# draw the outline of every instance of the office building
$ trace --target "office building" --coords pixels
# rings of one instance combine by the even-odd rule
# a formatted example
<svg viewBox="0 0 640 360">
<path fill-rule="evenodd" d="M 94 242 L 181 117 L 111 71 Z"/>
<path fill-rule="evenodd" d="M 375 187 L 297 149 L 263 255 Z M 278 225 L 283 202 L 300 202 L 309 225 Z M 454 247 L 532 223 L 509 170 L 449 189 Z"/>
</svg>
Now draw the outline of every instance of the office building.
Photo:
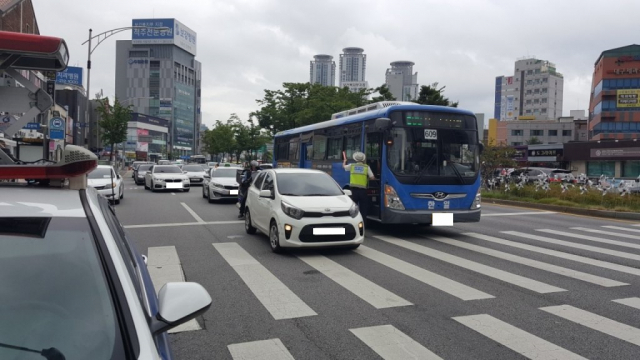
<svg viewBox="0 0 640 360">
<path fill-rule="evenodd" d="M 168 120 L 170 122 L 169 127 L 168 151 L 174 156 L 187 156 L 197 153 L 201 120 L 200 100 L 201 86 L 201 63 L 195 59 L 197 42 L 196 33 L 175 19 L 134 19 L 131 25 L 168 28 L 163 30 L 132 29 L 132 40 L 116 41 L 116 97 L 125 105 L 132 105 L 132 111 Z"/>
<path fill-rule="evenodd" d="M 333 62 L 333 56 L 329 55 L 320 54 L 314 56 L 314 60 L 310 61 L 310 84 L 320 84 L 324 86 L 335 86 L 335 75 L 336 65 L 334 60 Z"/>
<path fill-rule="evenodd" d="M 385 79 L 385 83 L 397 101 L 410 101 L 416 99 L 418 96 L 419 90 L 419 86 L 417 82 L 417 72 L 413 74 L 413 67 L 415 63 L 408 61 L 395 61 L 390 64 L 392 67 L 386 70 Z"/>
<path fill-rule="evenodd" d="M 489 119 L 489 144 L 503 144 L 514 146 L 526 145 L 532 142 L 543 144 L 562 144 L 570 142 L 583 141 L 587 141 L 588 137 L 587 124 L 587 118 L 584 110 L 571 110 L 571 116 L 565 117 L 560 117 L 554 120 L 523 120 L 501 121 L 494 119 Z"/>
<path fill-rule="evenodd" d="M 562 116 L 563 100 L 563 77 L 561 73 L 557 72 L 555 64 L 548 61 L 531 58 L 526 58 L 515 61 L 513 76 L 496 76 L 495 86 L 494 118 L 503 121 L 515 120 L 520 116 L 525 116 L 538 120 L 556 119 Z"/>
<path fill-rule="evenodd" d="M 339 87 L 348 87 L 353 93 L 368 88 L 368 83 L 366 80 L 366 54 L 364 54 L 364 49 L 356 47 L 348 47 L 343 49 L 343 53 L 340 54 L 339 67 Z"/>
<path fill-rule="evenodd" d="M 591 140 L 612 139 L 638 139 L 640 131 L 640 84 L 640 45 L 633 44 L 628 46 L 613 49 L 602 52 L 595 62 L 589 110 L 589 128 Z"/>
</svg>

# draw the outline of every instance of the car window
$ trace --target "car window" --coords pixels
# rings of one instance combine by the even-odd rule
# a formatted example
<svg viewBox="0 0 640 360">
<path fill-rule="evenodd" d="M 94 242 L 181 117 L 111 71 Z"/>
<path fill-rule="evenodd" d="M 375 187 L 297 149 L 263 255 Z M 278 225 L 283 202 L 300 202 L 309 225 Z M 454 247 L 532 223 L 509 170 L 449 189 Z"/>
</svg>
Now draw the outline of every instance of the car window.
<svg viewBox="0 0 640 360">
<path fill-rule="evenodd" d="M 273 176 L 269 173 L 267 173 L 265 177 L 264 182 L 262 188 L 262 190 L 268 190 L 272 192 L 273 195 L 274 189 L 274 181 Z"/>
<path fill-rule="evenodd" d="M 152 165 L 145 164 L 140 164 L 142 165 L 139 165 L 137 170 L 139 171 L 137 172 L 143 171 L 147 171 L 152 168 Z"/>
<path fill-rule="evenodd" d="M 111 168 L 96 168 L 89 173 L 88 176 L 89 179 L 99 179 L 115 177 Z"/>
<path fill-rule="evenodd" d="M 204 171 L 204 169 L 202 165 L 187 165 L 183 167 L 184 172 L 185 171 L 196 172 Z"/>
<path fill-rule="evenodd" d="M 153 170 L 154 173 L 182 173 L 182 171 L 178 166 L 172 165 L 168 165 L 164 166 L 155 166 Z"/>
<path fill-rule="evenodd" d="M 219 178 L 235 178 L 236 176 L 237 169 L 229 168 L 219 168 L 215 170 L 214 170 L 212 174 L 212 177 Z"/>
<path fill-rule="evenodd" d="M 99 353 L 101 359 L 122 359 L 126 357 L 118 319 L 109 285 L 91 228 L 86 218 L 48 217 L 24 217 L 20 218 L 0 218 L 0 283 L 2 287 L 2 305 L 0 309 L 0 337 L 2 343 L 25 347 L 54 348 L 60 352 L 68 359 L 94 359 Z M 0 347 L 0 359 L 15 358 L 15 350 Z"/>
<path fill-rule="evenodd" d="M 280 173 L 276 174 L 278 192 L 282 195 L 293 196 L 337 196 L 344 195 L 341 189 L 333 179 L 327 174 L 323 172 L 311 172 L 307 173 Z"/>
<path fill-rule="evenodd" d="M 262 184 L 264 180 L 266 173 L 260 173 L 254 182 L 254 185 L 258 190 L 261 189 Z"/>
</svg>

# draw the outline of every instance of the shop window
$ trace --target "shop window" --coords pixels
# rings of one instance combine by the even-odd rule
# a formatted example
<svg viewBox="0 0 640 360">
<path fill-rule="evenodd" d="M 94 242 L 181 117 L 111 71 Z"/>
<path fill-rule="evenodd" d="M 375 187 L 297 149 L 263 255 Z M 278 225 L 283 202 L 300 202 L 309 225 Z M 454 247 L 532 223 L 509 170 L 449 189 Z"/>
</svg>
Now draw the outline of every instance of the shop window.
<svg viewBox="0 0 640 360">
<path fill-rule="evenodd" d="M 548 136 L 557 136 L 558 134 L 557 130 L 548 130 Z"/>
<path fill-rule="evenodd" d="M 615 177 L 615 161 L 587 161 L 587 176 L 596 178 L 604 175 L 610 177 Z"/>
<path fill-rule="evenodd" d="M 572 130 L 563 130 L 562 132 L 562 136 L 572 136 Z"/>
<path fill-rule="evenodd" d="M 622 177 L 629 178 L 634 178 L 634 179 L 640 176 L 640 161 L 622 161 Z"/>
<path fill-rule="evenodd" d="M 531 137 L 532 136 L 543 136 L 543 130 L 530 130 Z"/>
<path fill-rule="evenodd" d="M 523 136 L 523 130 L 512 130 L 511 132 L 512 136 Z"/>
</svg>

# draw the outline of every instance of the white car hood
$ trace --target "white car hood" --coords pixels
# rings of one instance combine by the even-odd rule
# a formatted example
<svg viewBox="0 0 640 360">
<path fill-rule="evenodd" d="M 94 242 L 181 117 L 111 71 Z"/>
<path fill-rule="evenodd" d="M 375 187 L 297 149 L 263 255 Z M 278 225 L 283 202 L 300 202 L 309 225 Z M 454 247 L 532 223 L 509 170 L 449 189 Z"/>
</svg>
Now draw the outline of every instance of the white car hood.
<svg viewBox="0 0 640 360">
<path fill-rule="evenodd" d="M 152 177 L 160 179 L 185 179 L 189 178 L 184 174 L 180 173 L 154 173 L 153 172 Z"/>
<path fill-rule="evenodd" d="M 87 186 L 93 187 L 104 186 L 111 184 L 111 179 L 109 178 L 104 178 L 100 179 L 87 179 Z M 117 183 L 116 180 L 118 179 L 114 178 L 113 180 Z"/>
<path fill-rule="evenodd" d="M 281 199 L 289 204 L 305 211 L 320 212 L 326 212 L 326 209 L 330 209 L 330 212 L 342 211 L 347 210 L 353 205 L 353 202 L 349 196 L 345 195 L 341 195 L 337 196 L 281 196 Z"/>
<path fill-rule="evenodd" d="M 206 174 L 202 171 L 198 172 L 188 172 L 184 175 L 187 175 L 189 177 L 202 177 Z"/>
<path fill-rule="evenodd" d="M 239 186 L 239 184 L 237 183 L 235 178 L 225 177 L 214 177 L 209 181 L 211 182 L 225 186 Z"/>
</svg>

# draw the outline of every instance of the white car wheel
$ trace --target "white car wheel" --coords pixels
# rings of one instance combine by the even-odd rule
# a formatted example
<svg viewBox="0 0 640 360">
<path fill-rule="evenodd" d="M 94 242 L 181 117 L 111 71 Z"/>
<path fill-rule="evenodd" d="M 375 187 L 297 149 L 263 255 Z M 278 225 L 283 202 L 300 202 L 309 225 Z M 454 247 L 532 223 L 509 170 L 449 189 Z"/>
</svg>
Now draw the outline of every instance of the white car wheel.
<svg viewBox="0 0 640 360">
<path fill-rule="evenodd" d="M 276 253 L 281 253 L 282 249 L 279 242 L 279 233 L 277 224 L 274 219 L 271 223 L 270 227 L 269 236 L 270 244 L 272 251 Z"/>
</svg>

